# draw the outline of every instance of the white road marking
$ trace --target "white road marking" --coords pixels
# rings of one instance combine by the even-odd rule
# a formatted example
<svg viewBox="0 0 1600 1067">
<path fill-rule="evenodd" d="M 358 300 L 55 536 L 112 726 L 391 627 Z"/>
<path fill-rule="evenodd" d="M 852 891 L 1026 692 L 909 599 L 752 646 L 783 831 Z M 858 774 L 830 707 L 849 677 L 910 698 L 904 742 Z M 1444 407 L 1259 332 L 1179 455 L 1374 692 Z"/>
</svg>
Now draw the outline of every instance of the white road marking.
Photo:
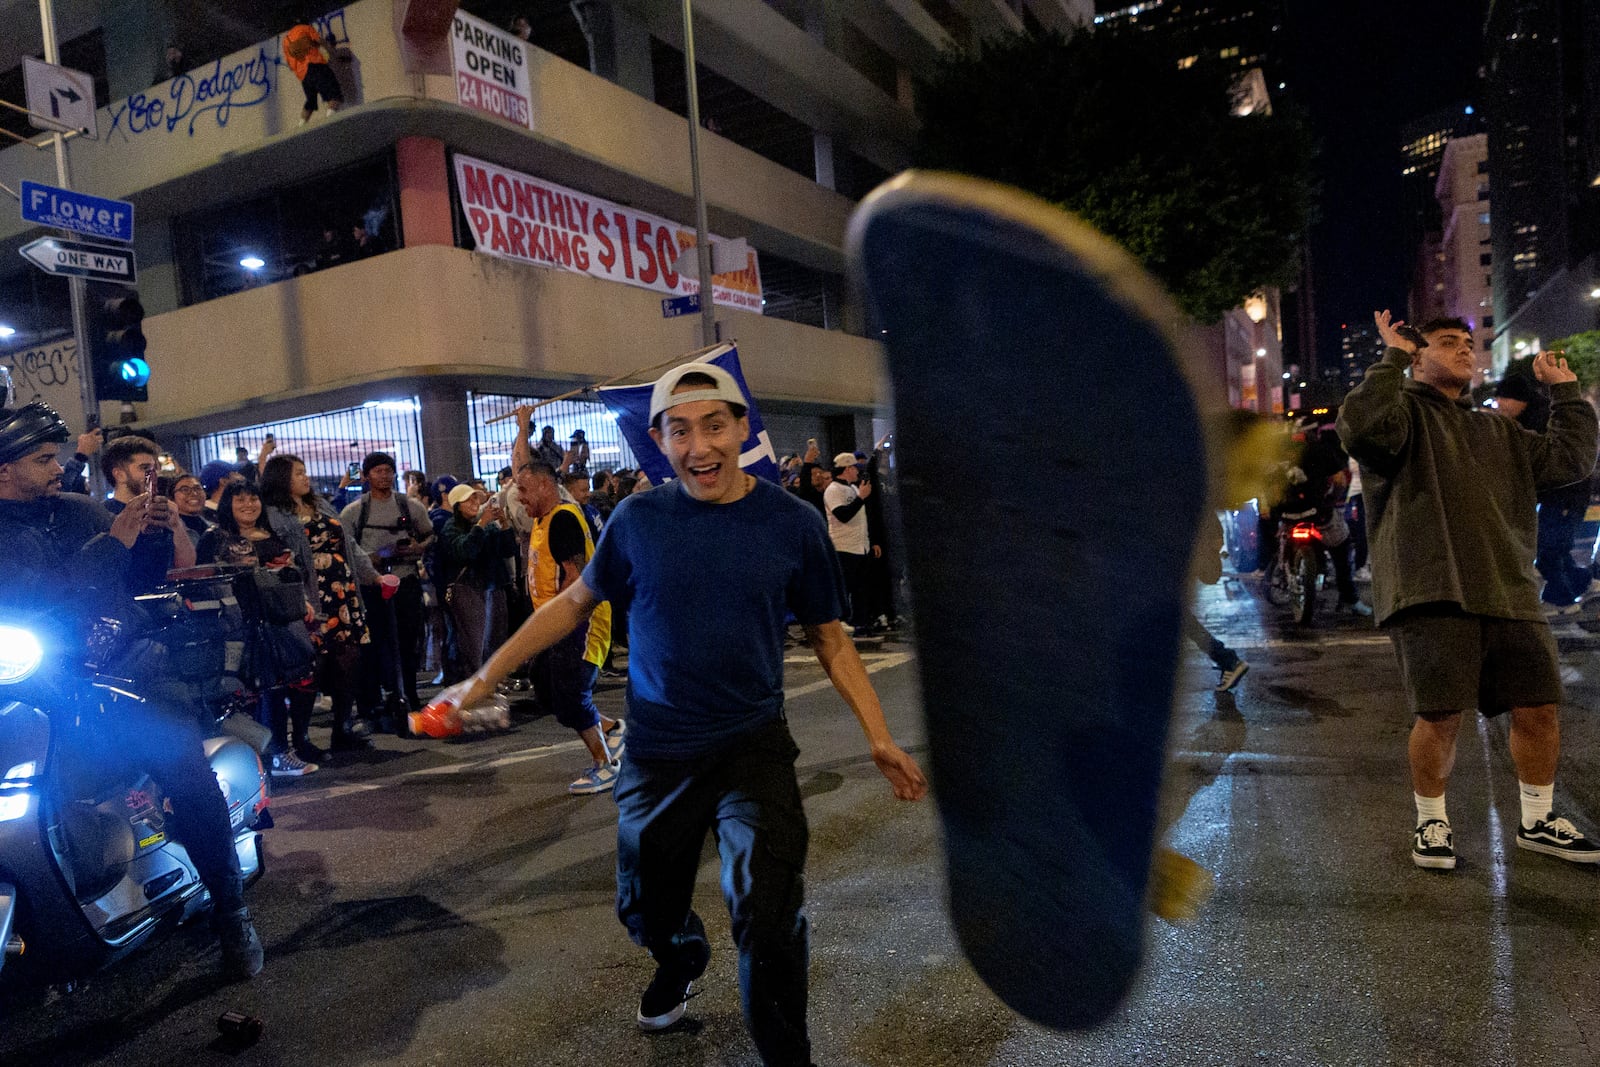
<svg viewBox="0 0 1600 1067">
<path fill-rule="evenodd" d="M 374 781 L 344 784 L 272 798 L 271 808 L 280 810 L 308 803 L 376 790 L 416 779 L 493 769 L 543 759 L 550 756 L 584 749 L 583 741 L 573 740 L 523 749 L 484 759 L 472 759 L 397 773 Z M 862 657 L 868 675 L 899 666 L 915 658 L 911 653 L 866 654 Z M 784 690 L 787 701 L 832 687 L 832 683 L 825 679 Z M 807 657 L 807 662 L 815 662 L 814 657 Z"/>
</svg>

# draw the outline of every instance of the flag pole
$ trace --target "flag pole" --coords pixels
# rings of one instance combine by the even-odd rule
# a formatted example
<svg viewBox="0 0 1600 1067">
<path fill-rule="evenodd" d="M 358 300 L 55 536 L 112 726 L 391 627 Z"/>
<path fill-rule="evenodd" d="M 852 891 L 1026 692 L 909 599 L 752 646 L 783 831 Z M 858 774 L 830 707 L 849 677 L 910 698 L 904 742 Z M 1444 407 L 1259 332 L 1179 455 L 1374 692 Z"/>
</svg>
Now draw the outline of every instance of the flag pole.
<svg viewBox="0 0 1600 1067">
<path fill-rule="evenodd" d="M 722 346 L 721 342 L 705 346 L 685 354 L 675 356 L 663 361 L 573 389 L 554 397 L 543 400 L 531 406 L 531 410 L 537 410 L 547 405 L 579 396 L 586 393 L 658 370 L 684 362 L 691 362 Z M 484 420 L 486 425 L 514 418 L 517 411 L 513 411 Z"/>
</svg>

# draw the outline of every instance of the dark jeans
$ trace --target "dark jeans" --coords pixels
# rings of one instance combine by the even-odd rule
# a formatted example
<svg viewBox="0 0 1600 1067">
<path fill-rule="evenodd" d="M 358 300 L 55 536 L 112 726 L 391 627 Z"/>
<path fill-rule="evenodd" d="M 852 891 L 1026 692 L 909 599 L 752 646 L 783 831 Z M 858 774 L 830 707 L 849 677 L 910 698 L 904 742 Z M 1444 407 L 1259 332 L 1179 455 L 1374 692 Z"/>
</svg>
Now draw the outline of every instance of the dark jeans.
<svg viewBox="0 0 1600 1067">
<path fill-rule="evenodd" d="M 808 990 L 809 924 L 803 912 L 803 871 L 809 836 L 793 765 L 799 752 L 782 720 L 758 728 L 715 755 L 687 761 L 624 759 L 614 793 L 618 808 L 617 914 L 634 942 L 648 949 L 659 964 L 683 959 L 689 942 L 702 939 L 698 923 L 691 923 L 694 883 L 706 832 L 713 831 L 721 859 L 721 884 L 739 954 L 739 981 L 747 1027 L 765 1065 L 808 1065 L 810 1049 L 805 1019 Z"/>
<path fill-rule="evenodd" d="M 853 627 L 868 627 L 874 625 L 878 614 L 874 609 L 875 599 L 871 585 L 870 555 L 845 552 L 836 552 L 849 600 L 847 607 L 848 620 Z"/>
<path fill-rule="evenodd" d="M 1347 525 L 1350 529 L 1350 543 L 1353 555 L 1353 568 L 1359 570 L 1368 563 L 1368 545 L 1365 519 L 1364 494 L 1358 493 L 1348 497 L 1345 508 Z"/>
<path fill-rule="evenodd" d="M 371 644 L 364 647 L 362 658 L 362 706 L 369 711 L 381 704 L 380 687 L 415 708 L 422 706 L 417 693 L 417 674 L 420 667 L 420 647 L 426 624 L 420 581 L 413 576 L 403 579 L 393 597 L 385 601 L 378 586 L 362 586 L 362 596 L 367 612 Z"/>
<path fill-rule="evenodd" d="M 1589 584 L 1591 574 L 1572 559 L 1572 545 L 1586 509 L 1587 501 L 1547 501 L 1540 501 L 1538 513 L 1538 533 L 1536 567 L 1546 583 L 1541 597 L 1546 604 L 1570 605 L 1585 593 Z"/>
<path fill-rule="evenodd" d="M 1208 631 L 1190 609 L 1184 611 L 1183 632 L 1192 641 L 1206 654 L 1219 669 L 1230 670 L 1238 664 L 1239 656 Z"/>
<path fill-rule="evenodd" d="M 242 881 L 228 810 L 217 779 L 204 754 L 199 711 L 171 687 L 145 686 L 147 702 L 121 701 L 77 728 L 63 731 L 63 744 L 74 754 L 69 759 L 83 759 L 89 767 L 103 768 L 108 765 L 139 770 L 154 778 L 171 803 L 175 836 L 183 843 L 219 914 L 243 908 Z"/>
<path fill-rule="evenodd" d="M 534 658 L 531 671 L 536 699 L 540 707 L 553 715 L 561 725 L 579 732 L 599 724 L 600 716 L 592 696 L 599 668 L 584 660 L 588 630 L 585 624 Z"/>
</svg>

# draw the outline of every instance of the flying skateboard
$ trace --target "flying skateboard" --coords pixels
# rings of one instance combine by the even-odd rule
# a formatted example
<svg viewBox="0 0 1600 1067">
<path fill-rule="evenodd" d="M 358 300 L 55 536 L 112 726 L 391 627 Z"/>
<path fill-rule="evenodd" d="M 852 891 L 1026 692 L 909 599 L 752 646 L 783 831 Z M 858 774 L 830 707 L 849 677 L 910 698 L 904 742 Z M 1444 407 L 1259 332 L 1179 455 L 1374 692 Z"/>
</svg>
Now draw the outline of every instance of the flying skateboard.
<svg viewBox="0 0 1600 1067">
<path fill-rule="evenodd" d="M 979 975 L 1003 1001 L 1030 1020 L 1059 1029 L 1095 1026 L 1116 1007 L 1134 980 L 1143 951 L 1161 780 L 1179 653 L 1180 628 L 1199 523 L 1207 520 L 1211 448 L 1198 367 L 1178 337 L 1182 317 L 1162 290 L 1125 251 L 1084 223 L 1045 202 L 1004 186 L 953 175 L 907 172 L 871 193 L 850 222 L 849 256 L 886 349 L 899 459 L 899 517 L 916 627 L 932 779 L 945 834 L 950 914 L 962 948 Z M 1199 878 L 1180 856 L 1164 855 L 1161 878 L 1193 886 Z M 980 464 L 1026 467 L 1031 477 L 978 477 Z"/>
</svg>

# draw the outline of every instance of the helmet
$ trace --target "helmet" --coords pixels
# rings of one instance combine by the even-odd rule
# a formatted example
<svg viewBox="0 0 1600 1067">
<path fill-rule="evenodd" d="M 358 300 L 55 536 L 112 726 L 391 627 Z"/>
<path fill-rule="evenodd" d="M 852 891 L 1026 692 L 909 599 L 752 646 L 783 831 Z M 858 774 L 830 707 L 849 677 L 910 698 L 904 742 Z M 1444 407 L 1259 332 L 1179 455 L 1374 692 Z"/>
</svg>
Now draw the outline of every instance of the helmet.
<svg viewBox="0 0 1600 1067">
<path fill-rule="evenodd" d="M 66 442 L 70 436 L 67 425 L 53 409 L 43 402 L 35 401 L 13 411 L 0 410 L 0 463 L 14 462 L 42 444 Z"/>
</svg>

